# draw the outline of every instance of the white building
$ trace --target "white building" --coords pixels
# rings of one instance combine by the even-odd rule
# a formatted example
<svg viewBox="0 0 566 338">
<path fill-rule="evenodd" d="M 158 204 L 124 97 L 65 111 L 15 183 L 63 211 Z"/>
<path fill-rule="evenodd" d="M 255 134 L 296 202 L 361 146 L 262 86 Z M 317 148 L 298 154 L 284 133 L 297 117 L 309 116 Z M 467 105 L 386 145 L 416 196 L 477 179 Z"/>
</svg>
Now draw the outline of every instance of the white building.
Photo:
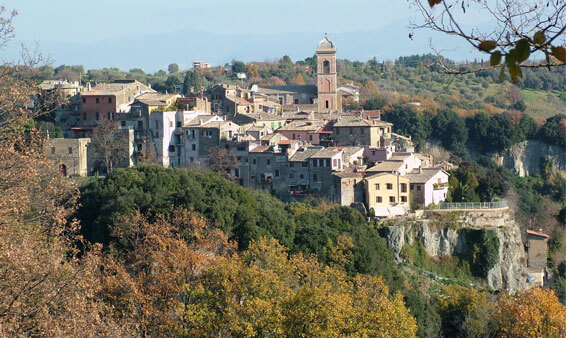
<svg viewBox="0 0 566 338">
<path fill-rule="evenodd" d="M 431 204 L 437 204 L 445 200 L 448 192 L 448 182 L 449 174 L 441 168 L 419 168 L 405 175 L 409 180 L 410 184 L 410 192 L 413 197 L 414 203 L 426 207 Z"/>
</svg>

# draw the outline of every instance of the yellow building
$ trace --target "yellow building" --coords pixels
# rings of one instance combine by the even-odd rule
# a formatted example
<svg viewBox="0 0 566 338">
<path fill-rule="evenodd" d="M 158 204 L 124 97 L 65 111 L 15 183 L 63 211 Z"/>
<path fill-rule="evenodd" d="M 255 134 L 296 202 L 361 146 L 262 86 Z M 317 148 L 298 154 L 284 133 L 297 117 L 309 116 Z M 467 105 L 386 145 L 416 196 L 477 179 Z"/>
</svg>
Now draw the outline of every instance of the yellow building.
<svg viewBox="0 0 566 338">
<path fill-rule="evenodd" d="M 375 216 L 385 217 L 405 214 L 409 210 L 410 206 L 409 190 L 410 184 L 408 179 L 400 175 L 389 173 L 379 173 L 365 178 L 366 203 L 369 210 L 373 209 Z"/>
</svg>

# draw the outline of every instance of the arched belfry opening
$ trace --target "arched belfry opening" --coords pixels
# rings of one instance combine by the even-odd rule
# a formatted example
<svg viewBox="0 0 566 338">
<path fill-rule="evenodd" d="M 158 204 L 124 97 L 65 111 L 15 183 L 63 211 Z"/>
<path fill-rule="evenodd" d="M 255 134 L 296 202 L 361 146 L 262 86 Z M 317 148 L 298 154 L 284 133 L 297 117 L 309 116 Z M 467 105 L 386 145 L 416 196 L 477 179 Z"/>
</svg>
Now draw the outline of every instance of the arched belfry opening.
<svg viewBox="0 0 566 338">
<path fill-rule="evenodd" d="M 318 58 L 317 67 L 317 82 L 318 104 L 318 111 L 324 113 L 328 113 L 341 111 L 341 107 L 337 92 L 336 55 L 336 49 L 334 43 L 325 36 L 324 39 L 319 42 L 316 53 Z"/>
</svg>

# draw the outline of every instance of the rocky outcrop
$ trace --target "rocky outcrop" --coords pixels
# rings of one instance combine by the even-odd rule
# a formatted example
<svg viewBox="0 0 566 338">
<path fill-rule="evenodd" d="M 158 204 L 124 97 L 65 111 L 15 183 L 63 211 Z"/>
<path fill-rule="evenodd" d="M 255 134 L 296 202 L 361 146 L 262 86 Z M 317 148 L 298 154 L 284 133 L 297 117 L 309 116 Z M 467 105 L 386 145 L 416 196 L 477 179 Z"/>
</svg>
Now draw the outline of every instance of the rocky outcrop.
<svg viewBox="0 0 566 338">
<path fill-rule="evenodd" d="M 495 229 L 500 242 L 499 253 L 499 259 L 497 263 L 488 273 L 487 279 L 488 285 L 494 289 L 503 290 L 508 290 L 512 292 L 524 289 L 526 285 L 526 256 L 523 244 L 521 238 L 521 234 L 519 226 L 513 222 L 510 226 Z"/>
<path fill-rule="evenodd" d="M 512 170 L 519 176 L 531 176 L 540 173 L 540 166 L 541 160 L 549 160 L 553 162 L 553 167 L 566 172 L 566 150 L 560 146 L 547 144 L 539 140 L 530 140 L 518 143 L 501 153 L 494 156 L 494 160 L 500 165 Z"/>
<path fill-rule="evenodd" d="M 460 231 L 464 226 L 476 229 L 485 229 L 486 217 L 473 216 L 473 212 L 460 215 L 461 223 L 457 226 L 439 226 L 440 222 L 432 220 L 429 218 L 399 222 L 395 225 L 389 226 L 384 230 L 388 246 L 392 249 L 395 260 L 400 264 L 404 259 L 401 253 L 404 245 L 411 245 L 418 241 L 422 244 L 429 256 L 433 257 L 444 256 L 460 256 L 465 254 L 468 249 L 464 231 Z M 486 229 L 495 231 L 499 240 L 499 257 L 497 263 L 488 273 L 487 282 L 490 287 L 497 290 L 506 290 L 513 292 L 524 289 L 526 281 L 525 266 L 525 253 L 519 226 L 506 214 L 501 217 L 506 221 Z M 481 227 L 469 222 L 475 220 Z M 488 217 L 492 222 L 494 217 Z"/>
</svg>

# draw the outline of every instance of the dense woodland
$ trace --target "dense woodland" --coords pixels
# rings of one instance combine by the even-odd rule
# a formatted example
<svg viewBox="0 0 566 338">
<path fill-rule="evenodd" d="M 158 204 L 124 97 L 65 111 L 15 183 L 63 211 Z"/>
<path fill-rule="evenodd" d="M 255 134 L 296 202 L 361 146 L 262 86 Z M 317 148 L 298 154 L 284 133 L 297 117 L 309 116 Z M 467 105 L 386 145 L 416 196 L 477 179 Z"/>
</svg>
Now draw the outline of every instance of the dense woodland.
<svg viewBox="0 0 566 338">
<path fill-rule="evenodd" d="M 430 337 L 446 336 L 479 337 L 561 337 L 566 328 L 566 292 L 566 258 L 552 254 L 549 263 L 558 276 L 553 289 L 535 289 L 512 295 L 490 291 L 483 278 L 494 264 L 500 244 L 491 230 L 467 230 L 470 244 L 480 253 L 440 259 L 428 257 L 422 245 L 404 247 L 407 266 L 396 265 L 383 237 L 388 221 L 367 220 L 359 211 L 314 199 L 301 203 L 284 203 L 265 192 L 246 189 L 214 172 L 163 168 L 151 165 L 115 170 L 106 178 L 69 179 L 59 176 L 41 151 L 48 112 L 38 110 L 29 103 L 39 81 L 50 78 L 100 82 L 129 78 L 151 83 L 154 89 L 171 92 L 177 84 L 194 93 L 219 82 L 235 82 L 234 73 L 246 72 L 251 82 L 269 85 L 313 83 L 315 58 L 294 62 L 285 56 L 278 62 L 244 63 L 240 61 L 203 71 L 182 71 L 175 65 L 151 75 L 135 68 L 126 73 L 116 69 L 86 70 L 81 66 L 49 67 L 31 61 L 25 65 L 4 64 L 0 69 L 0 283 L 0 336 L 333 336 Z M 491 162 L 489 155 L 522 140 L 534 138 L 565 147 L 565 116 L 553 114 L 565 104 L 564 69 L 527 71 L 518 85 L 495 84 L 496 75 L 489 72 L 450 77 L 431 65 L 435 58 L 429 55 L 400 58 L 394 62 L 340 60 L 339 71 L 342 83 L 353 82 L 362 87 L 362 107 L 384 110 L 383 119 L 394 122 L 396 131 L 411 136 L 420 150 L 435 152 L 460 165 L 450 178 L 450 199 L 471 201 L 516 196 L 519 220 L 542 219 L 554 230 L 551 251 L 558 254 L 564 247 L 560 236 L 566 226 L 566 186 L 563 176 L 544 161 L 539 176 L 520 178 Z M 422 269 L 447 278 L 441 283 L 417 272 Z M 406 108 L 408 102 L 421 102 L 423 109 Z M 449 218 L 436 220 L 444 225 L 454 221 Z M 547 103 L 539 104 L 541 94 Z"/>
</svg>

